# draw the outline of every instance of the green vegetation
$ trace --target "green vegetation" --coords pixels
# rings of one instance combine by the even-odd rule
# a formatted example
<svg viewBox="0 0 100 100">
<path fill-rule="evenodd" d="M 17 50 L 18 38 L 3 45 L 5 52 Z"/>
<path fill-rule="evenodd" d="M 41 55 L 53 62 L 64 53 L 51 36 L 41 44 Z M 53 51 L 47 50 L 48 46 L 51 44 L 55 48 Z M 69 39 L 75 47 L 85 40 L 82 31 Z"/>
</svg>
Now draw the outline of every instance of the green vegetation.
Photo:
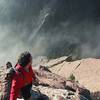
<svg viewBox="0 0 100 100">
<path fill-rule="evenodd" d="M 75 81 L 76 78 L 75 77 L 73 74 L 71 74 L 68 79 L 74 81 Z"/>
</svg>

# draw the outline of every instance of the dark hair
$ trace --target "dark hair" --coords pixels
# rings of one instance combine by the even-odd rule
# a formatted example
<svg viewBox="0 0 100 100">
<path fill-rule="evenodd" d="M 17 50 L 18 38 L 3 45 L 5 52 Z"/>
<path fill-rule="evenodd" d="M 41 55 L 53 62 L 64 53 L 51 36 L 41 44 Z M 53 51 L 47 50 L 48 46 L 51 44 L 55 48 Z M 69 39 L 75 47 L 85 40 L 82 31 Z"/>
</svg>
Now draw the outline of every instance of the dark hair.
<svg viewBox="0 0 100 100">
<path fill-rule="evenodd" d="M 18 64 L 19 64 L 23 67 L 24 67 L 30 62 L 32 58 L 31 54 L 27 51 L 26 51 L 22 53 L 21 53 L 18 59 Z"/>
<path fill-rule="evenodd" d="M 6 64 L 6 68 L 11 68 L 12 67 L 12 63 L 11 62 L 7 62 Z"/>
</svg>

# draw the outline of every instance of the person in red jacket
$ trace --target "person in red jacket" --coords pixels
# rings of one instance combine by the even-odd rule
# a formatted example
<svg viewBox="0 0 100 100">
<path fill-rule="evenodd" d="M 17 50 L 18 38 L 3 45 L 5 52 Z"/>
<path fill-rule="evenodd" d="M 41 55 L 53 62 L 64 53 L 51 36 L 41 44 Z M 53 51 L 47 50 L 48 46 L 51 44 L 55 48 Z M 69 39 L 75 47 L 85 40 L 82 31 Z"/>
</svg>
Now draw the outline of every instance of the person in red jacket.
<svg viewBox="0 0 100 100">
<path fill-rule="evenodd" d="M 32 81 L 35 81 L 36 79 L 34 71 L 32 69 L 32 57 L 30 53 L 26 51 L 27 52 L 22 53 L 19 58 L 18 61 L 18 62 L 15 67 L 16 72 L 13 77 L 12 82 L 10 96 L 10 100 L 16 100 L 20 94 L 24 99 L 25 100 L 33 100 L 31 99 L 31 95 L 30 91 L 32 87 Z"/>
</svg>

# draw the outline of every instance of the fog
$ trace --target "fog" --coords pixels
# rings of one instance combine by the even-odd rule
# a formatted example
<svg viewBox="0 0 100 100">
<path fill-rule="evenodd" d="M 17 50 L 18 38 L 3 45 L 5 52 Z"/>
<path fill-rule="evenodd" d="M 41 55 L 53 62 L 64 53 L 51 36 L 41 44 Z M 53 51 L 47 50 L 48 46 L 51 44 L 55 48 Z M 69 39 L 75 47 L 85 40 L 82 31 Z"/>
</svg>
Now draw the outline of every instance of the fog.
<svg viewBox="0 0 100 100">
<path fill-rule="evenodd" d="M 52 58 L 54 58 L 71 54 L 78 58 L 94 57 L 99 58 L 100 58 L 99 53 L 100 55 L 100 19 L 99 21 L 100 13 L 99 15 L 100 7 L 100 1 L 98 0 L 41 0 L 0 0 L 0 60 L 1 64 L 0 65 L 4 64 L 5 62 L 9 60 L 15 63 L 18 56 L 18 55 L 22 52 L 27 50 L 31 52 L 34 57 L 39 56 L 46 56 Z"/>
</svg>

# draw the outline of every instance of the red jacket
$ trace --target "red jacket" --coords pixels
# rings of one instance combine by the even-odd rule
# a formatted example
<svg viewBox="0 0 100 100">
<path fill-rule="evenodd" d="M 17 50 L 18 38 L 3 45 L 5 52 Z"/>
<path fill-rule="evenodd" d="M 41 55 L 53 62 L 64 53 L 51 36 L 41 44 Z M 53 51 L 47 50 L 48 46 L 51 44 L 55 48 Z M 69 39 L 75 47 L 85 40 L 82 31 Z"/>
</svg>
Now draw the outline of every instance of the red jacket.
<svg viewBox="0 0 100 100">
<path fill-rule="evenodd" d="M 21 73 L 20 75 L 19 72 L 16 72 L 13 78 L 12 83 L 10 95 L 10 100 L 16 100 L 20 93 L 20 89 L 28 84 L 32 83 L 32 80 L 35 79 L 35 75 L 33 71 L 31 65 L 29 68 L 29 72 L 25 71 L 23 67 L 18 64 L 16 67 L 16 69 L 18 69 Z"/>
</svg>

